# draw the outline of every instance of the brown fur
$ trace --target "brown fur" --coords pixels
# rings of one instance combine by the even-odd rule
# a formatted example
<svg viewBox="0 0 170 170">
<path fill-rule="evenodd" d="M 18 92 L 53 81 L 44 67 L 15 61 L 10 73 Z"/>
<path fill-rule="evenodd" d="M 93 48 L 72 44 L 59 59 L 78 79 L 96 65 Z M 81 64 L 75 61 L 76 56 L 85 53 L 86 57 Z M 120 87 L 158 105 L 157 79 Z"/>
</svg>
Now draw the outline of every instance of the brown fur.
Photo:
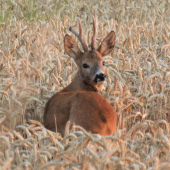
<svg viewBox="0 0 170 170">
<path fill-rule="evenodd" d="M 94 81 L 100 73 L 104 74 L 106 70 L 105 66 L 103 64 L 103 56 L 108 55 L 112 50 L 114 46 L 115 42 L 115 34 L 112 30 L 108 35 L 102 42 L 98 50 L 87 51 L 83 53 L 80 50 L 76 42 L 68 35 L 65 36 L 64 43 L 65 50 L 69 56 L 74 59 L 78 67 L 78 71 L 76 75 L 71 84 L 66 87 L 60 92 L 51 97 L 46 104 L 44 112 L 44 124 L 46 128 L 51 130 L 60 132 L 63 137 L 64 135 L 65 127 L 68 120 L 72 121 L 70 122 L 81 126 L 88 131 L 102 135 L 112 135 L 116 130 L 116 126 L 117 116 L 115 111 L 111 105 L 107 101 L 107 100 L 97 93 L 97 91 L 103 83 L 102 79 L 97 82 Z M 88 65 L 88 69 L 83 67 L 84 64 Z"/>
<path fill-rule="evenodd" d="M 112 106 L 107 102 L 107 100 L 95 92 L 82 92 L 79 91 L 75 92 L 63 92 L 65 93 L 60 92 L 55 94 L 47 103 L 45 108 L 44 123 L 45 127 L 50 130 L 55 131 L 56 130 L 55 123 L 55 118 L 57 122 L 57 131 L 64 135 L 65 127 L 68 120 L 75 123 L 76 125 L 80 125 L 81 126 L 88 131 L 102 135 L 112 135 L 116 130 L 116 122 L 117 118 L 116 113 Z"/>
</svg>

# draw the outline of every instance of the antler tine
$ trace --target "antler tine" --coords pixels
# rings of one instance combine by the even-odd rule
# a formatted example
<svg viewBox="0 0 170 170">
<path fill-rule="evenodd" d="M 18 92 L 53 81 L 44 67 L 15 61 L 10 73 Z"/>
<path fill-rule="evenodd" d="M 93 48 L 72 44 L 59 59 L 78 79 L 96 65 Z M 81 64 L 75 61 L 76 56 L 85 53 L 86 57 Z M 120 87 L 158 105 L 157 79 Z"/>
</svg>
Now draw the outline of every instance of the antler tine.
<svg viewBox="0 0 170 170">
<path fill-rule="evenodd" d="M 97 18 L 96 11 L 95 11 L 93 19 L 93 33 L 91 46 L 92 50 L 96 50 L 96 42 L 97 32 L 98 22 Z"/>
<path fill-rule="evenodd" d="M 79 35 L 71 26 L 69 29 L 77 38 L 78 36 L 78 38 L 82 45 L 84 52 L 87 52 L 88 51 L 88 47 L 83 37 L 82 32 L 82 26 L 79 20 Z"/>
<path fill-rule="evenodd" d="M 79 21 L 79 33 L 81 39 L 82 37 L 82 26 L 80 20 Z"/>
</svg>

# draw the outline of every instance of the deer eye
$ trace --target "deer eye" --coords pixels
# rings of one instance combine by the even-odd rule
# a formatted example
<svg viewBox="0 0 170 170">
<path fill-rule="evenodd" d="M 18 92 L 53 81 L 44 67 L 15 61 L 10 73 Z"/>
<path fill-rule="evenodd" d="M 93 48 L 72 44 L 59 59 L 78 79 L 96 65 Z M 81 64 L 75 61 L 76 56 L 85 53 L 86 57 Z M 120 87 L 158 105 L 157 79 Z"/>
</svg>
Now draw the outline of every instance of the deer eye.
<svg viewBox="0 0 170 170">
<path fill-rule="evenodd" d="M 102 66 L 105 66 L 105 62 L 101 63 L 104 65 Z"/>
<path fill-rule="evenodd" d="M 86 68 L 84 69 L 89 68 L 89 65 L 87 64 L 83 64 L 83 68 Z"/>
</svg>

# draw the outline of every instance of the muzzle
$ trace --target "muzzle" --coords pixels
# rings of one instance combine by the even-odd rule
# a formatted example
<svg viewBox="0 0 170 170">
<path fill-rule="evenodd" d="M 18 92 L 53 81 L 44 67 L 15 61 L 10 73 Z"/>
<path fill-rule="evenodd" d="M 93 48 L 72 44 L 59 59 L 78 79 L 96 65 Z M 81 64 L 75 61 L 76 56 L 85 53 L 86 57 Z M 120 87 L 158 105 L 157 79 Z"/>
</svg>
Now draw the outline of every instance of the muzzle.
<svg viewBox="0 0 170 170">
<path fill-rule="evenodd" d="M 95 83 L 102 81 L 105 81 L 106 75 L 102 73 L 98 74 L 97 74 L 94 80 Z"/>
</svg>

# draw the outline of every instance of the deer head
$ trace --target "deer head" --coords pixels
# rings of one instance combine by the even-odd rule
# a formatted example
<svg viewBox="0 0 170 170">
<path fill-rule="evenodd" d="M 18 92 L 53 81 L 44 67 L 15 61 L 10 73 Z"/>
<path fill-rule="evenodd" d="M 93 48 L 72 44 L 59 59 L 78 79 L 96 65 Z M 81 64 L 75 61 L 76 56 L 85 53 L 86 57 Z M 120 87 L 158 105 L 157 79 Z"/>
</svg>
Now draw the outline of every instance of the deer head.
<svg viewBox="0 0 170 170">
<path fill-rule="evenodd" d="M 84 52 L 81 51 L 78 46 L 76 42 L 71 36 L 67 34 L 64 39 L 64 45 L 66 53 L 72 58 L 73 58 L 76 63 L 78 67 L 78 73 L 81 80 L 85 85 L 94 87 L 97 91 L 101 86 L 104 82 L 106 77 L 106 71 L 104 59 L 104 56 L 110 54 L 114 47 L 115 43 L 115 39 L 116 37 L 114 31 L 111 31 L 103 40 L 98 48 L 96 48 L 97 27 L 97 20 L 96 13 L 93 19 L 93 33 L 91 46 L 91 50 L 88 49 L 88 46 L 83 37 L 82 32 L 82 26 L 80 22 L 79 23 L 79 35 L 71 26 L 69 29 L 79 40 L 81 42 Z"/>
</svg>

